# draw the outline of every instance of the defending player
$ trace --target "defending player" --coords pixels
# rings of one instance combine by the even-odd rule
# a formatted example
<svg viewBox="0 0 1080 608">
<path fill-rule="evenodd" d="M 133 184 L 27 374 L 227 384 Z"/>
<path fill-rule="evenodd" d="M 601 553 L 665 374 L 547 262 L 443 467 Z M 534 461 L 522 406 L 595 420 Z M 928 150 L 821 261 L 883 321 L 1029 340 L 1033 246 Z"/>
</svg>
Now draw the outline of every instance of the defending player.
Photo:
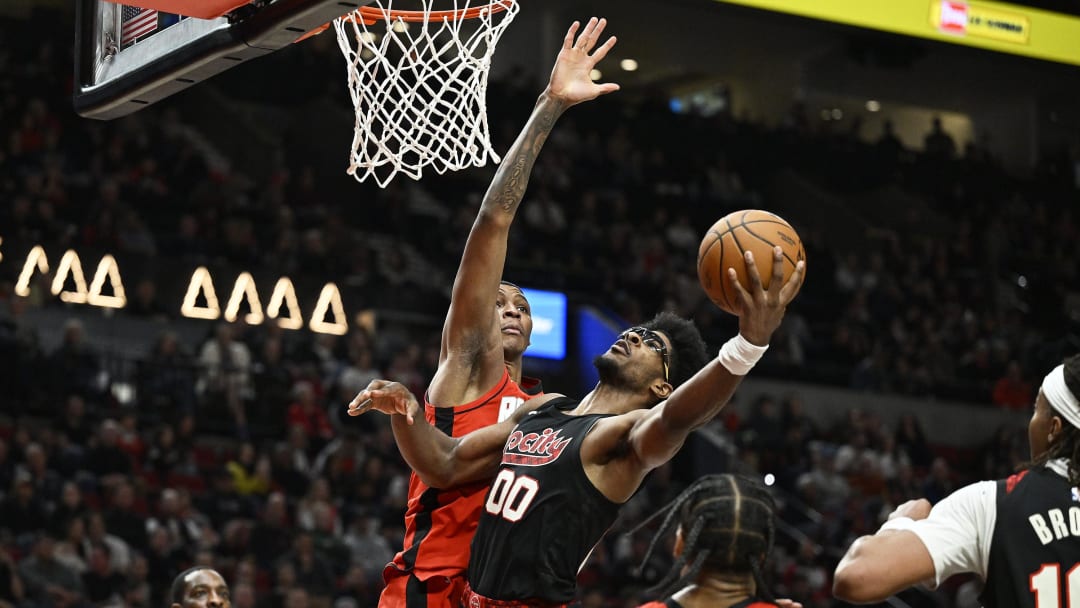
<svg viewBox="0 0 1080 608">
<path fill-rule="evenodd" d="M 593 18 L 574 41 L 579 24 L 572 25 L 555 63 L 548 85 L 523 130 L 504 158 L 487 192 L 469 236 L 454 284 L 450 308 L 443 329 L 439 366 L 425 397 L 426 420 L 448 436 L 460 436 L 507 419 L 524 400 L 541 392 L 538 381 L 522 377 L 522 357 L 533 329 L 529 304 L 519 288 L 500 280 L 504 267 L 510 226 L 523 196 L 535 160 L 558 116 L 570 106 L 619 89 L 615 84 L 594 84 L 588 74 L 614 44 L 614 37 L 592 52 L 607 22 Z M 380 608 L 458 608 L 464 585 L 470 544 L 488 486 L 486 482 L 463 484 L 452 470 L 441 478 L 411 476 L 404 548 L 384 570 L 386 586 L 380 599 Z M 413 460 L 406 453 L 406 460 L 415 467 Z"/>
</svg>

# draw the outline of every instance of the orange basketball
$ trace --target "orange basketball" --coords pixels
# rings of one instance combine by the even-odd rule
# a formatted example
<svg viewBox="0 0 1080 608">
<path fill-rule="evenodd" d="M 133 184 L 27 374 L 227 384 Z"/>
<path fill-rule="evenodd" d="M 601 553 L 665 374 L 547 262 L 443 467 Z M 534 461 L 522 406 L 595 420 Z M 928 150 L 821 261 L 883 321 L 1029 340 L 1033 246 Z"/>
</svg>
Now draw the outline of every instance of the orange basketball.
<svg viewBox="0 0 1080 608">
<path fill-rule="evenodd" d="M 805 259 L 805 252 L 800 238 L 788 222 L 776 215 L 763 210 L 742 210 L 731 213 L 717 221 L 708 231 L 701 242 L 698 259 L 698 274 L 701 285 L 711 300 L 724 311 L 734 314 L 738 296 L 727 275 L 727 268 L 734 268 L 743 287 L 749 290 L 749 282 L 743 253 L 751 250 L 764 286 L 768 287 L 773 278 L 772 249 L 778 245 L 783 249 L 784 256 L 782 281 L 786 281 L 794 271 L 797 262 Z"/>
</svg>

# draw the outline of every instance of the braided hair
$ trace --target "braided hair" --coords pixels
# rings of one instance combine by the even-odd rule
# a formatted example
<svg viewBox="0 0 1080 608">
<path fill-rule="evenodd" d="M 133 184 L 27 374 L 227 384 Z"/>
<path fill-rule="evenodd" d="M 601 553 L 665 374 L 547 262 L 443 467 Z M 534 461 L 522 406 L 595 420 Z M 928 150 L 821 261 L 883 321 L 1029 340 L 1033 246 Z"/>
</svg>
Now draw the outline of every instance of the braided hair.
<svg viewBox="0 0 1080 608">
<path fill-rule="evenodd" d="M 763 484 L 753 479 L 739 475 L 724 474 L 705 476 L 699 479 L 662 510 L 668 512 L 650 544 L 642 563 L 643 568 L 660 542 L 677 523 L 684 533 L 684 549 L 667 574 L 651 591 L 665 596 L 697 580 L 702 571 L 738 575 L 751 574 L 757 587 L 757 594 L 768 602 L 774 599 L 764 583 L 763 566 L 772 548 L 775 534 L 774 519 L 775 502 Z"/>
<path fill-rule="evenodd" d="M 1065 458 L 1068 463 L 1068 482 L 1074 486 L 1080 486 L 1080 428 L 1066 422 L 1062 432 L 1043 454 L 1039 455 L 1030 462 L 1023 465 L 1019 468 L 1031 468 L 1043 465 L 1052 460 Z M 1080 398 L 1080 354 L 1065 358 L 1063 371 L 1066 386 L 1073 395 Z"/>
</svg>

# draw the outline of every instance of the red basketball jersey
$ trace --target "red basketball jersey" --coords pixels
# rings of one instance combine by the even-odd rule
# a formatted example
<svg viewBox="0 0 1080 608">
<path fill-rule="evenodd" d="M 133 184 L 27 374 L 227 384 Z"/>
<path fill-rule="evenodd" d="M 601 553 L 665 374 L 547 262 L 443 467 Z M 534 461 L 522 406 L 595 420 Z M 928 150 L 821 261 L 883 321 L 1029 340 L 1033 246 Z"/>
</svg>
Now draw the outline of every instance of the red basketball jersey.
<svg viewBox="0 0 1080 608">
<path fill-rule="evenodd" d="M 427 487 L 414 472 L 410 478 L 408 505 L 405 520 L 404 548 L 389 565 L 402 572 L 413 572 L 417 578 L 424 580 L 433 576 L 462 576 L 468 567 L 471 541 L 477 526 L 482 506 L 490 484 L 485 482 L 467 484 L 444 490 Z M 435 407 L 425 400 L 425 414 L 428 421 L 449 436 L 458 437 L 506 419 L 526 400 L 543 393 L 539 380 L 523 377 L 520 387 L 505 370 L 502 378 L 488 393 L 469 403 L 452 407 Z"/>
</svg>

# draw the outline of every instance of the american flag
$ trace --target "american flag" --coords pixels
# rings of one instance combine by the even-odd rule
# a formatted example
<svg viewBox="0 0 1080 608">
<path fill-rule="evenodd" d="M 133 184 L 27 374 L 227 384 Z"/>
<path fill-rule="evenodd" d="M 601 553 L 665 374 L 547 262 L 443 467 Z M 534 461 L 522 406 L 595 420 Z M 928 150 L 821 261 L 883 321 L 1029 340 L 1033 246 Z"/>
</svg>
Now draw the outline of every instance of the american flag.
<svg viewBox="0 0 1080 608">
<path fill-rule="evenodd" d="M 120 45 L 124 45 L 133 42 L 139 37 L 147 34 L 157 29 L 158 25 L 158 11 L 150 9 L 146 9 L 135 7 L 123 6 L 121 18 L 122 20 Z"/>
</svg>

